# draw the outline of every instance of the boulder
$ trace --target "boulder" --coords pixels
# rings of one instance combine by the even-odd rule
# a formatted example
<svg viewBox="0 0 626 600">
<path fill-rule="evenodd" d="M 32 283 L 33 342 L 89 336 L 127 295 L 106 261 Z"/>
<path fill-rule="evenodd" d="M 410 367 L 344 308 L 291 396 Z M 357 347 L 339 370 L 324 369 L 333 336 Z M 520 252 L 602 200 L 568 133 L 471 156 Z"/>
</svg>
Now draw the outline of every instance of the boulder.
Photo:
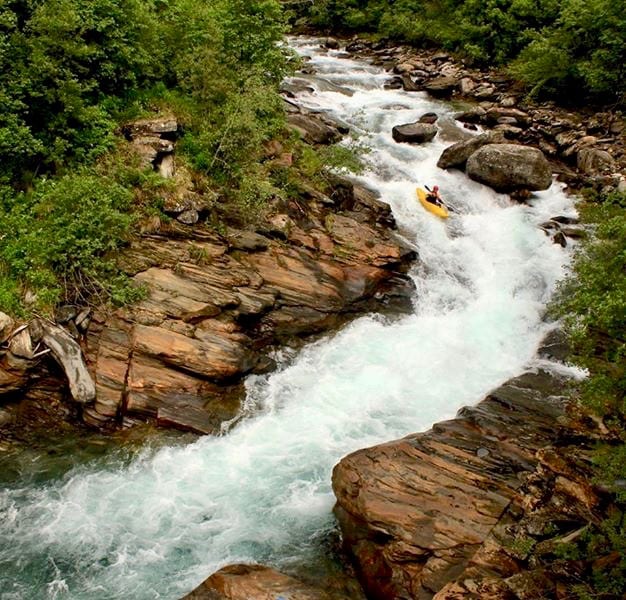
<svg viewBox="0 0 626 600">
<path fill-rule="evenodd" d="M 436 113 L 431 112 L 427 113 L 426 113 L 420 117 L 418 122 L 420 123 L 433 124 L 438 120 L 438 116 Z"/>
<path fill-rule="evenodd" d="M 424 85 L 424 89 L 432 95 L 436 97 L 450 97 L 457 87 L 457 82 L 455 78 L 445 76 L 443 77 L 438 77 L 431 80 Z"/>
<path fill-rule="evenodd" d="M 487 112 L 482 106 L 477 106 L 469 110 L 459 113 L 455 115 L 455 119 L 462 122 L 467 123 L 480 123 L 486 116 Z"/>
<path fill-rule="evenodd" d="M 544 190 L 550 187 L 552 180 L 550 165 L 541 151 L 535 148 L 511 144 L 490 144 L 482 147 L 472 154 L 467 161 L 466 171 L 469 177 L 491 187 L 500 192 L 508 192 L 521 188 L 532 190 Z"/>
<path fill-rule="evenodd" d="M 414 70 L 414 65 L 410 63 L 406 62 L 398 64 L 393 69 L 394 73 L 399 74 L 401 75 L 405 73 L 409 73 Z"/>
<path fill-rule="evenodd" d="M 312 144 L 331 144 L 339 141 L 342 137 L 338 127 L 329 125 L 319 116 L 312 114 L 295 113 L 287 115 L 287 121 L 290 128 L 298 132 L 302 137 L 305 142 Z"/>
<path fill-rule="evenodd" d="M 465 96 L 470 95 L 473 90 L 475 89 L 476 85 L 474 81 L 469 77 L 464 77 L 459 81 L 459 86 L 461 94 Z"/>
<path fill-rule="evenodd" d="M 438 161 L 437 166 L 442 169 L 455 168 L 463 169 L 467 161 L 472 154 L 485 145 L 494 143 L 498 143 L 503 141 L 502 137 L 492 133 L 484 133 L 467 140 L 459 142 L 450 146 L 443 151 Z"/>
<path fill-rule="evenodd" d="M 615 160 L 608 152 L 597 148 L 589 147 L 582 147 L 577 154 L 577 165 L 580 170 L 589 175 L 600 174 L 611 171 L 615 169 Z"/>
<path fill-rule="evenodd" d="M 488 110 L 486 114 L 486 121 L 493 124 L 497 122 L 501 123 L 505 122 L 511 124 L 516 124 L 527 125 L 529 122 L 529 115 L 521 110 L 514 108 L 508 108 L 500 106 L 501 107 L 494 107 Z M 500 119 L 507 119 L 507 121 L 503 121 Z"/>
<path fill-rule="evenodd" d="M 420 91 L 422 88 L 420 84 L 413 80 L 409 73 L 404 73 L 401 78 L 401 86 L 404 90 L 409 92 Z"/>
<path fill-rule="evenodd" d="M 308 585 L 265 566 L 237 564 L 225 567 L 213 574 L 197 588 L 181 600 L 275 600 L 279 599 L 290 600 L 330 600 L 330 596 L 321 590 Z"/>
<path fill-rule="evenodd" d="M 431 141 L 437 133 L 437 128 L 434 124 L 415 122 L 416 123 L 405 124 L 393 127 L 392 132 L 392 136 L 395 141 L 401 143 L 411 143 L 418 144 Z"/>
<path fill-rule="evenodd" d="M 368 598 L 380 599 L 395 598 L 489 598 L 488 594 L 449 596 L 436 594 L 452 581 L 466 582 L 480 566 L 489 573 L 502 572 L 505 577 L 518 572 L 519 568 L 492 536 L 495 527 L 501 536 L 510 529 L 513 517 L 506 513 L 538 466 L 537 449 L 552 443 L 559 435 L 558 420 L 563 420 L 564 408 L 551 396 L 561 394 L 564 381 L 555 376 L 540 372 L 518 377 L 493 392 L 476 407 L 462 409 L 454 420 L 436 424 L 430 431 L 358 451 L 343 458 L 333 471 L 333 489 L 337 498 L 335 513 L 342 531 L 344 544 L 353 559 L 358 577 Z M 577 501 L 575 522 L 588 509 Z M 572 506 L 574 502 L 558 497 L 561 506 Z M 518 517 L 524 510 L 516 506 L 510 512 Z M 479 562 L 474 555 L 482 552 L 485 557 Z M 570 483 L 568 497 L 572 497 L 574 486 Z M 536 493 L 543 498 L 542 488 Z M 506 541 L 507 549 L 514 543 Z"/>
</svg>

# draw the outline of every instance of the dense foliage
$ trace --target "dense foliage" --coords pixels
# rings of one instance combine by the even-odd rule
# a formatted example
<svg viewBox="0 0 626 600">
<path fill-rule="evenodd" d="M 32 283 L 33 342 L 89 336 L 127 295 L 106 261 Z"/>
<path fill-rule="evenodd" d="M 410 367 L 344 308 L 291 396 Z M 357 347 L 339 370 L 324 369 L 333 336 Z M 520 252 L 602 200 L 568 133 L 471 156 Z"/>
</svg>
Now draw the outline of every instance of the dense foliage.
<svg viewBox="0 0 626 600">
<path fill-rule="evenodd" d="M 18 312 L 28 294 L 33 300 L 31 308 L 46 309 L 63 299 L 71 299 L 72 282 L 89 282 L 94 291 L 121 301 L 127 297 L 121 278 L 108 255 L 128 238 L 137 209 L 133 190 L 141 180 L 140 172 L 129 178 L 125 169 L 102 170 L 116 142 L 115 130 L 125 120 L 159 111 L 174 112 L 185 130 L 180 146 L 189 161 L 225 196 L 257 199 L 264 187 L 264 174 L 257 171 L 265 140 L 271 139 L 284 122 L 277 89 L 289 59 L 277 44 L 284 32 L 279 0 L 14 0 L 0 3 L 0 235 L 0 309 Z"/>
<path fill-rule="evenodd" d="M 626 195 L 614 192 L 601 202 L 590 202 L 583 211 L 584 218 L 595 225 L 594 240 L 582 246 L 574 267 L 574 276 L 565 283 L 559 295 L 558 308 L 565 317 L 567 327 L 571 338 L 576 361 L 590 371 L 591 375 L 586 381 L 583 388 L 583 401 L 600 414 L 609 416 L 620 429 L 626 421 Z"/>
<path fill-rule="evenodd" d="M 612 553 L 616 561 L 600 561 L 592 580 L 579 586 L 577 598 L 608 597 L 621 592 L 626 584 L 626 440 L 626 194 L 614 193 L 604 198 L 592 197 L 595 202 L 588 203 L 583 211 L 583 218 L 594 226 L 595 234 L 591 241 L 583 244 L 575 261 L 573 276 L 562 286 L 555 305 L 558 314 L 563 316 L 572 347 L 572 361 L 588 369 L 589 376 L 581 385 L 581 403 L 585 408 L 602 417 L 610 432 L 605 441 L 596 448 L 597 482 L 612 491 L 621 510 L 611 515 L 598 527 L 591 527 L 573 547 L 564 548 L 570 557 L 589 560 Z"/>
<path fill-rule="evenodd" d="M 574 97 L 579 101 L 598 98 L 604 102 L 623 102 L 626 88 L 626 14 L 624 3 L 610 0 L 314 0 L 308 19 L 320 27 L 362 32 L 371 31 L 386 37 L 420 45 L 433 44 L 458 52 L 476 63 L 502 65 L 511 64 L 512 72 L 529 85 L 532 92 L 556 95 L 562 99 Z"/>
</svg>

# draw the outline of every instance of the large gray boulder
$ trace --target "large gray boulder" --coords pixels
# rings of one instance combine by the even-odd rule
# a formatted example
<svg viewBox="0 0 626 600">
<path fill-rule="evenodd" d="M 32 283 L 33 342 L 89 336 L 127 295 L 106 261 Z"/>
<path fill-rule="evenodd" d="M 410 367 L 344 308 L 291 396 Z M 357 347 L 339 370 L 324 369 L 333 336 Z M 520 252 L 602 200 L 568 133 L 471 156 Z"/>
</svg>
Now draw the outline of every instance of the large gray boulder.
<svg viewBox="0 0 626 600">
<path fill-rule="evenodd" d="M 479 149 L 488 144 L 501 143 L 505 140 L 501 134 L 489 132 L 471 138 L 471 139 L 461 141 L 450 146 L 443 151 L 438 161 L 437 166 L 442 169 L 455 168 L 463 169 L 470 156 Z"/>
<path fill-rule="evenodd" d="M 615 167 L 615 160 L 607 151 L 596 148 L 588 147 L 583 147 L 577 154 L 577 166 L 584 173 L 592 175 L 612 171 Z"/>
<path fill-rule="evenodd" d="M 342 136 L 339 128 L 328 123 L 320 115 L 308 114 L 288 114 L 287 119 L 288 127 L 293 130 L 299 133 L 304 141 L 310 144 L 332 144 L 338 142 Z"/>
<path fill-rule="evenodd" d="M 535 148 L 511 144 L 490 144 L 482 147 L 472 154 L 467 161 L 466 171 L 469 177 L 491 187 L 500 192 L 510 192 L 517 189 L 544 190 L 550 187 L 552 179 L 551 169 L 547 160 L 541 151 Z"/>
<path fill-rule="evenodd" d="M 414 123 L 405 124 L 393 127 L 392 132 L 393 139 L 397 142 L 412 143 L 418 144 L 431 141 L 437 133 L 437 128 L 435 124 L 416 122 Z"/>
<path fill-rule="evenodd" d="M 431 80 L 424 85 L 424 88 L 427 92 L 436 97 L 450 97 L 457 87 L 457 82 L 454 77 L 446 76 L 442 76 Z"/>
</svg>

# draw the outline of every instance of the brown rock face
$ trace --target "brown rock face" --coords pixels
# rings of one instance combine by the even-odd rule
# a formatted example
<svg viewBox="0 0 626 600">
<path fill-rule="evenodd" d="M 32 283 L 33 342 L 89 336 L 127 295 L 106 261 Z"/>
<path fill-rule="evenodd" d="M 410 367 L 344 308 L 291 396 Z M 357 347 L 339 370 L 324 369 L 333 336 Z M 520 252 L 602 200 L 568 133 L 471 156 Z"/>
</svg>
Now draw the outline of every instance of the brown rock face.
<svg viewBox="0 0 626 600">
<path fill-rule="evenodd" d="M 476 407 L 462 409 L 456 419 L 435 425 L 430 431 L 378 446 L 358 451 L 344 458 L 334 469 L 333 486 L 337 499 L 335 512 L 342 530 L 346 547 L 353 558 L 359 578 L 369 598 L 378 600 L 431 598 L 450 582 L 463 581 L 465 571 L 480 552 L 483 567 L 488 563 L 503 574 L 512 575 L 520 570 L 514 558 L 504 553 L 490 537 L 496 526 L 511 524 L 507 511 L 523 486 L 528 484 L 541 461 L 536 449 L 552 444 L 558 437 L 557 419 L 563 417 L 563 408 L 555 398 L 560 392 L 562 382 L 544 373 L 525 375 L 511 381 L 491 394 Z M 451 587 L 450 594 L 436 597 L 443 599 L 478 597 L 510 597 L 483 595 L 454 595 Z M 588 508 L 576 508 L 572 505 L 572 513 L 590 512 Z M 563 492 L 570 499 L 578 494 L 571 489 Z M 555 501 L 555 507 L 564 501 L 562 496 Z"/>
<path fill-rule="evenodd" d="M 407 286 L 402 273 L 414 255 L 387 230 L 394 223 L 388 206 L 346 181 L 338 181 L 333 198 L 316 192 L 304 211 L 301 202 L 290 202 L 258 229 L 266 234 L 231 229 L 225 238 L 204 226 L 184 227 L 174 222 L 135 241 L 122 257 L 122 265 L 146 291 L 146 298 L 138 304 L 109 315 L 95 314 L 88 334 L 87 355 L 95 380 L 97 395 L 95 403 L 84 412 L 87 422 L 97 425 L 129 415 L 156 419 L 160 423 L 207 434 L 218 430 L 221 423 L 234 417 L 238 411 L 242 377 L 251 372 L 266 372 L 274 364 L 263 352 L 263 347 L 299 336 L 318 332 L 338 324 L 342 314 L 371 308 L 365 303 L 375 295 L 386 298 L 386 289 Z"/>
<path fill-rule="evenodd" d="M 275 600 L 279 598 L 286 600 L 340 600 L 336 595 L 333 599 L 321 590 L 305 584 L 291 577 L 287 576 L 267 567 L 255 565 L 232 565 L 222 569 L 211 576 L 197 588 L 181 600 Z"/>
</svg>

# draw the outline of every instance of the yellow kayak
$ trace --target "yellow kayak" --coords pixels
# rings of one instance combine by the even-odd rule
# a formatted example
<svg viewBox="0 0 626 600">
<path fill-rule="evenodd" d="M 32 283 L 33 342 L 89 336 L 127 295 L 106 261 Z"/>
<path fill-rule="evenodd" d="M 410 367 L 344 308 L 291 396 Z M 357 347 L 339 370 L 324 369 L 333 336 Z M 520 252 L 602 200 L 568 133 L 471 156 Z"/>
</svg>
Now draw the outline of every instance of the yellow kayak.
<svg viewBox="0 0 626 600">
<path fill-rule="evenodd" d="M 448 218 L 449 214 L 447 209 L 443 206 L 440 206 L 428 201 L 427 199 L 427 192 L 420 188 L 416 189 L 417 196 L 420 202 L 424 208 L 428 211 L 441 218 Z"/>
</svg>

